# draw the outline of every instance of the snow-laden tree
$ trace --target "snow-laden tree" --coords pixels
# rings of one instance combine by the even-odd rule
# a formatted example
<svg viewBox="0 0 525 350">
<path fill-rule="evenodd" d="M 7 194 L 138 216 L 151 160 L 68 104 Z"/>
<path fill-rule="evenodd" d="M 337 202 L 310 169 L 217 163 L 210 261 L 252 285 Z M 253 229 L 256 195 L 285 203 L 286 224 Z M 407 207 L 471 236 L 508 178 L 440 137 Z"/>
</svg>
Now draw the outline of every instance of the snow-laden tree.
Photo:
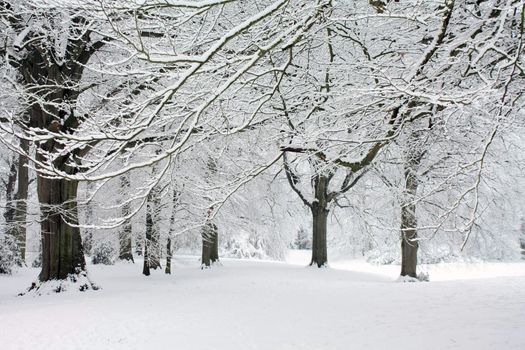
<svg viewBox="0 0 525 350">
<path fill-rule="evenodd" d="M 70 8 L 54 8 L 52 3 L 19 1 L 9 2 L 1 1 L 0 6 L 2 33 L 2 72 L 11 78 L 9 82 L 18 92 L 11 97 L 20 107 L 15 110 L 2 109 L 2 130 L 6 135 L 2 140 L 26 157 L 31 157 L 24 147 L 18 147 L 9 137 L 16 137 L 24 142 L 29 141 L 35 144 L 36 156 L 32 159 L 39 173 L 37 180 L 40 209 L 42 214 L 41 225 L 43 244 L 42 270 L 39 276 L 40 281 L 66 278 L 71 274 L 83 274 L 85 264 L 79 232 L 77 227 L 76 198 L 78 182 L 45 176 L 42 172 L 44 163 L 50 163 L 64 173 L 78 174 L 81 159 L 87 151 L 87 147 L 68 148 L 53 137 L 57 134 L 72 134 L 85 117 L 76 108 L 77 99 L 88 86 L 83 84 L 82 79 L 86 65 L 95 52 L 104 44 L 103 37 L 93 33 L 94 25 L 91 16 L 84 11 Z M 90 288 L 90 283 L 86 280 L 82 288 Z"/>
<path fill-rule="evenodd" d="M 421 163 L 445 159 L 446 180 L 427 191 L 436 194 L 458 174 L 457 190 L 428 228 L 438 232 L 465 203 L 472 203 L 467 220 L 459 228 L 467 239 L 478 213 L 478 196 L 486 155 L 497 133 L 505 126 L 518 124 L 523 88 L 522 75 L 523 1 L 355 1 L 234 0 L 172 1 L 32 1 L 1 2 L 2 30 L 2 76 L 15 92 L 10 102 L 17 109 L 1 108 L 2 141 L 29 159 L 38 172 L 38 190 L 42 214 L 43 268 L 39 280 L 60 279 L 85 270 L 80 238 L 77 202 L 78 184 L 82 181 L 97 182 L 101 192 L 118 178 L 136 172 L 148 173 L 138 185 L 117 201 L 122 208 L 119 217 L 99 223 L 98 228 L 116 229 L 145 210 L 148 255 L 163 248 L 154 216 L 168 180 L 182 190 L 180 201 L 193 197 L 196 219 L 184 232 L 203 225 L 207 207 L 218 213 L 241 188 L 283 158 L 288 181 L 313 213 L 313 265 L 322 266 L 327 262 L 326 231 L 328 214 L 379 161 L 390 162 L 388 148 L 397 139 L 409 140 L 420 124 L 440 126 L 423 132 L 442 138 L 429 146 L 425 143 Z M 173 176 L 190 164 L 205 164 L 217 151 L 263 129 L 265 137 L 274 141 L 261 156 L 244 161 L 245 149 L 223 161 L 228 170 L 208 185 L 195 172 L 184 177 Z M 402 227 L 404 247 L 417 249 L 415 205 L 424 187 L 409 175 L 410 193 L 402 205 L 412 217 Z M 459 138 L 474 145 L 468 149 L 454 148 L 454 157 L 443 157 L 449 151 L 431 148 Z M 23 150 L 16 138 L 35 144 L 35 157 Z M 416 173 L 418 164 L 409 164 L 413 156 L 407 156 L 409 173 Z M 213 150 L 203 159 L 202 149 Z M 414 263 L 407 274 L 415 274 Z"/>
</svg>

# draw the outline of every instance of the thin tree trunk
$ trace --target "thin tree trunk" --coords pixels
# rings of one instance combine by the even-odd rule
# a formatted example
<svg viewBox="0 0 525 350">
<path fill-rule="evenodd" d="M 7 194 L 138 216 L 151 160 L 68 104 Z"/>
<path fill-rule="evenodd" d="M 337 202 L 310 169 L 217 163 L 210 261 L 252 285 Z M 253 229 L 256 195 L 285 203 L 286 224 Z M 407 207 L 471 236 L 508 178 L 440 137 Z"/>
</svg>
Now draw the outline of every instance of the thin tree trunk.
<svg viewBox="0 0 525 350">
<path fill-rule="evenodd" d="M 4 215 L 5 222 L 7 227 L 6 232 L 11 233 L 14 219 L 15 215 L 15 208 L 14 204 L 15 196 L 15 188 L 17 177 L 17 173 L 18 169 L 17 164 L 17 157 L 15 153 L 12 158 L 10 166 L 9 174 L 6 185 L 6 201 Z"/>
<path fill-rule="evenodd" d="M 171 260 L 172 256 L 171 245 L 171 239 L 172 238 L 168 237 L 167 242 L 167 247 L 166 245 L 167 253 L 166 262 L 165 273 L 167 274 L 171 274 Z"/>
<path fill-rule="evenodd" d="M 328 203 L 327 198 L 327 191 L 329 180 L 329 178 L 324 175 L 316 175 L 314 182 L 315 199 L 311 207 L 313 223 L 312 232 L 312 259 L 309 266 L 317 265 L 319 267 L 323 267 L 328 264 L 327 255 L 327 220 L 329 211 L 327 208 Z"/>
<path fill-rule="evenodd" d="M 161 253 L 160 238 L 159 215 L 158 211 L 160 210 L 160 194 L 157 188 L 152 189 L 152 196 L 150 199 L 150 216 L 151 222 L 150 227 L 149 258 L 150 268 L 155 269 L 161 269 L 160 257 Z"/>
<path fill-rule="evenodd" d="M 203 228 L 201 235 L 202 235 L 202 248 L 201 267 L 206 268 L 210 267 L 213 262 L 218 262 L 219 259 L 218 254 L 218 239 L 217 226 L 211 222 L 207 222 Z"/>
<path fill-rule="evenodd" d="M 152 221 L 151 208 L 152 203 L 148 200 L 147 204 L 146 217 L 146 228 L 144 244 L 144 253 L 143 274 L 149 277 L 150 273 L 150 258 L 149 254 L 151 239 L 151 234 L 153 223 Z"/>
<path fill-rule="evenodd" d="M 19 246 L 22 261 L 25 261 L 26 243 L 27 203 L 29 180 L 28 168 L 27 167 L 28 161 L 27 157 L 23 155 L 19 155 L 18 166 L 18 179 L 17 183 L 16 206 L 14 221 L 15 221 L 15 234 L 17 238 L 18 248 Z M 27 154 L 29 151 L 29 142 L 21 138 L 20 143 L 21 150 Z"/>
<path fill-rule="evenodd" d="M 174 232 L 175 226 L 176 210 L 179 197 L 179 193 L 174 186 L 172 197 L 172 210 L 170 218 L 169 229 L 167 241 L 167 253 L 165 273 L 167 274 L 171 274 L 171 269 L 172 249 L 172 245 L 171 247 L 172 240 L 171 238 Z"/>
<path fill-rule="evenodd" d="M 409 276 L 417 279 L 417 254 L 419 245 L 417 239 L 417 226 L 416 205 L 415 201 L 417 192 L 418 184 L 417 172 L 422 158 L 422 154 L 416 146 L 417 136 L 412 134 L 411 140 L 415 142 L 409 142 L 404 168 L 405 187 L 404 202 L 401 207 L 401 276 Z"/>
<path fill-rule="evenodd" d="M 132 251 L 132 224 L 130 219 L 127 219 L 121 229 L 119 233 L 119 259 L 134 262 Z M 130 174 L 126 174 L 121 177 L 121 187 L 124 193 L 125 192 L 129 191 L 130 186 L 129 175 Z M 131 207 L 129 203 L 124 203 L 122 206 L 122 214 L 125 218 L 131 214 Z"/>
<path fill-rule="evenodd" d="M 157 221 L 157 212 L 159 205 L 160 198 L 156 186 L 149 194 L 147 199 L 146 222 L 146 231 L 144 243 L 144 267 L 143 272 L 146 276 L 150 274 L 150 269 L 154 269 L 161 268 L 159 253 L 160 249 L 159 242 L 160 234 L 158 224 L 154 221 Z"/>
</svg>

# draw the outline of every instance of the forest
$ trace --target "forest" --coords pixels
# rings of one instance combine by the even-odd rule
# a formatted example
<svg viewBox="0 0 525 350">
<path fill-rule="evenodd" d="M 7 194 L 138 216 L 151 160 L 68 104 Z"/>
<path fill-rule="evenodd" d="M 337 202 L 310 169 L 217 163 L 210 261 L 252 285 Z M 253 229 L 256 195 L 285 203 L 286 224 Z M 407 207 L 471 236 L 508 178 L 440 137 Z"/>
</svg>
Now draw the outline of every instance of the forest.
<svg viewBox="0 0 525 350">
<path fill-rule="evenodd" d="M 344 348 L 519 349 L 525 340 L 523 317 L 525 313 L 525 54 L 525 0 L 0 0 L 0 307 L 0 318 L 8 349 L 158 348 L 172 345 L 182 349 L 340 349 Z M 25 338 L 24 319 L 36 328 Z M 136 302 L 136 315 L 128 309 Z"/>
</svg>

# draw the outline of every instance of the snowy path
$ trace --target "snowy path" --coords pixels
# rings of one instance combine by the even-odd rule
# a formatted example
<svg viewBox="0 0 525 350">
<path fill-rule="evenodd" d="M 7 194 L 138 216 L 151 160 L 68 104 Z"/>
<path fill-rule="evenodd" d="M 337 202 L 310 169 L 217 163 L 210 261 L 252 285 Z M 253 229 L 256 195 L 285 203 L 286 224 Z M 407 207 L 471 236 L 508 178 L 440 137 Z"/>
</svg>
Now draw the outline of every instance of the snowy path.
<svg viewBox="0 0 525 350">
<path fill-rule="evenodd" d="M 167 276 L 159 272 L 147 278 L 140 275 L 140 265 L 90 266 L 91 278 L 103 286 L 101 291 L 82 293 L 67 293 L 37 297 L 14 297 L 38 272 L 29 268 L 12 277 L 0 277 L 0 349 L 175 349 L 179 350 L 216 349 L 426 349 L 525 349 L 525 264 L 514 264 L 512 276 L 417 283 L 392 283 L 394 270 L 368 267 L 369 272 L 376 269 L 377 273 L 330 269 L 319 270 L 291 264 L 226 260 L 223 267 L 203 271 L 199 270 L 196 258 L 177 259 L 173 275 Z M 345 269 L 352 268 L 352 264 L 343 264 Z"/>
</svg>

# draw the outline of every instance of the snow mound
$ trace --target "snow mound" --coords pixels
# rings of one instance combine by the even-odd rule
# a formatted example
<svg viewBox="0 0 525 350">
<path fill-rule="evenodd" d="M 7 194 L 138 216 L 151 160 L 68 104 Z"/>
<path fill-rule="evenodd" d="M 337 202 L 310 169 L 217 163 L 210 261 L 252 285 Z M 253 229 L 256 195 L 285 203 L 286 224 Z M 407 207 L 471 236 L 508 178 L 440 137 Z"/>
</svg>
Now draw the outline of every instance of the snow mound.
<svg viewBox="0 0 525 350">
<path fill-rule="evenodd" d="M 84 292 L 90 290 L 97 290 L 101 288 L 91 281 L 87 275 L 87 271 L 83 271 L 76 274 L 69 274 L 64 280 L 54 280 L 43 282 L 38 281 L 32 283 L 32 286 L 25 293 L 21 293 L 20 296 L 29 295 L 38 296 L 66 292 Z"/>
<path fill-rule="evenodd" d="M 418 274 L 417 277 L 405 276 L 399 276 L 396 281 L 397 282 L 403 282 L 401 283 L 410 282 L 429 282 L 429 274 L 424 272 L 422 272 Z"/>
</svg>

